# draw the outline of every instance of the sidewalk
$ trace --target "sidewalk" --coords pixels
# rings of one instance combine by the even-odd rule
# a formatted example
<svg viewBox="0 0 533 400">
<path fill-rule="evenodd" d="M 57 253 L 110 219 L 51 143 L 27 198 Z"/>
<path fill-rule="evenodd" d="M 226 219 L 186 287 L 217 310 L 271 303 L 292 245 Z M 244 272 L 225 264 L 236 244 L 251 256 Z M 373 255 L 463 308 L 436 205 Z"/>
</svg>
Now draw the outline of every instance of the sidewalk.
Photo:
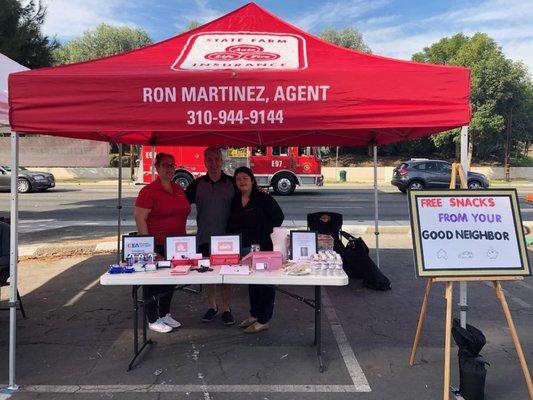
<svg viewBox="0 0 533 400">
<path fill-rule="evenodd" d="M 116 252 L 117 248 L 117 236 L 107 236 L 102 238 L 87 240 L 76 240 L 57 242 L 46 242 L 35 245 L 19 245 L 19 257 L 24 258 L 32 258 L 46 256 L 52 256 L 56 257 L 65 256 L 99 254 Z M 379 222 L 378 228 L 380 237 L 387 235 L 402 235 L 410 244 L 411 238 L 411 231 L 409 221 L 399 221 Z M 343 230 L 356 236 L 368 235 L 370 238 L 374 238 L 375 228 L 374 221 L 348 221 L 343 226 Z M 292 230 L 302 229 L 306 229 L 306 221 L 288 220 L 282 226 Z M 187 233 L 194 233 L 196 229 L 195 224 L 191 224 L 187 226 Z M 524 225 L 533 231 L 533 221 L 524 221 Z M 374 240 L 367 243 L 373 248 Z M 127 234 L 126 229 L 122 233 Z"/>
<path fill-rule="evenodd" d="M 102 238 L 87 240 L 70 240 L 59 242 L 45 242 L 33 245 L 19 245 L 18 252 L 20 258 L 30 258 L 46 256 L 53 256 L 57 257 L 62 256 L 85 255 L 115 252 L 117 249 L 117 236 L 107 236 Z M 375 228 L 374 221 L 349 221 L 343 225 L 343 230 L 356 236 L 368 234 L 374 234 Z M 380 221 L 379 228 L 379 234 L 403 234 L 410 235 L 410 227 L 408 221 L 389 221 L 386 223 Z M 299 229 L 306 229 L 307 221 L 289 220 L 284 222 L 283 227 L 294 230 Z M 186 229 L 190 233 L 194 233 L 196 229 L 195 224 L 189 224 Z M 126 234 L 128 230 L 126 228 L 123 233 Z"/>
</svg>

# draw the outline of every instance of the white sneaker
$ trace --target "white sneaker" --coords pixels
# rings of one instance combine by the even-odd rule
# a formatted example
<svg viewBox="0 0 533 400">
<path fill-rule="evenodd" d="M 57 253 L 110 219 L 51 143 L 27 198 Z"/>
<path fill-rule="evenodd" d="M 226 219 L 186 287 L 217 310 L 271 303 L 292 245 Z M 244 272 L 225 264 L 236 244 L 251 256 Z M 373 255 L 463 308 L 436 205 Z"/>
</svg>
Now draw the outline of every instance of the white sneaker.
<svg viewBox="0 0 533 400">
<path fill-rule="evenodd" d="M 172 328 L 179 328 L 181 325 L 181 323 L 172 318 L 170 313 L 169 313 L 165 316 L 160 318 L 159 320 L 161 321 L 165 324 Z"/>
<path fill-rule="evenodd" d="M 168 333 L 172 331 L 172 327 L 171 327 L 167 325 L 163 322 L 162 318 L 157 319 L 154 323 L 149 323 L 148 326 L 149 329 L 160 333 Z"/>
</svg>

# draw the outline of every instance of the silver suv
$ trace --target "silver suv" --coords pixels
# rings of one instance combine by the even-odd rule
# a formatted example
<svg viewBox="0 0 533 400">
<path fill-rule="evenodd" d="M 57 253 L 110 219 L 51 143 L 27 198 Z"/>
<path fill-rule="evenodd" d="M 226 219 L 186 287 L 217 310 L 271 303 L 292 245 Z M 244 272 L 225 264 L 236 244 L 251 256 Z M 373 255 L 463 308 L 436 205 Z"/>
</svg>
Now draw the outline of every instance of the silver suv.
<svg viewBox="0 0 533 400">
<path fill-rule="evenodd" d="M 408 190 L 420 190 L 426 188 L 448 188 L 450 183 L 451 175 L 451 163 L 440 160 L 415 159 L 403 162 L 394 169 L 391 184 L 397 187 L 403 194 Z M 467 179 L 469 189 L 489 188 L 489 180 L 485 175 L 473 172 L 468 172 Z"/>
</svg>

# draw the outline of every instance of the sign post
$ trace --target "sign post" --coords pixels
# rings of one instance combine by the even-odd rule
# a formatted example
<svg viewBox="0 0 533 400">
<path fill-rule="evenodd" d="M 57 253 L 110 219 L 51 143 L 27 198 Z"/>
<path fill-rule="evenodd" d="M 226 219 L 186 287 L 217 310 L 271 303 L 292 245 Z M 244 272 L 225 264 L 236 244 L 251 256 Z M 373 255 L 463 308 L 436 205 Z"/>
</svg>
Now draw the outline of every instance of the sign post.
<svg viewBox="0 0 533 400">
<path fill-rule="evenodd" d="M 449 400 L 452 303 L 453 282 L 492 281 L 510 329 L 514 344 L 531 398 L 533 400 L 533 386 L 522 348 L 501 285 L 501 281 L 518 281 L 531 274 L 529 266 L 516 190 L 501 189 L 477 191 L 466 190 L 412 191 L 409 195 L 409 203 L 417 276 L 428 278 L 422 303 L 409 364 L 413 365 L 427 308 L 428 299 L 433 282 L 444 282 L 446 299 L 444 373 L 443 400 Z M 458 174 L 462 182 L 466 180 L 459 164 L 453 165 L 450 187 L 455 186 L 455 181 Z"/>
</svg>

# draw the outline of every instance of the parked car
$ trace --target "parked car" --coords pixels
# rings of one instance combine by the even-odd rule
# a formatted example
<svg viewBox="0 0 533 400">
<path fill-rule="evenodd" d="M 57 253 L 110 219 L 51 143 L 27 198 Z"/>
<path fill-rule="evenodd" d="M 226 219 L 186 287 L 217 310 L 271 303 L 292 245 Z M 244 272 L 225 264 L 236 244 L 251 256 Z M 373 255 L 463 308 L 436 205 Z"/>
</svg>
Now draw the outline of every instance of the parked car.
<svg viewBox="0 0 533 400">
<path fill-rule="evenodd" d="M 25 193 L 32 191 L 43 191 L 49 188 L 55 187 L 55 179 L 52 173 L 34 171 L 30 171 L 23 167 L 19 167 L 18 192 Z M 11 184 L 11 166 L 0 166 L 0 190 L 10 190 Z"/>
<path fill-rule="evenodd" d="M 403 162 L 394 169 L 391 184 L 397 187 L 403 194 L 408 190 L 420 190 L 426 188 L 445 188 L 449 187 L 451 176 L 451 163 L 440 160 L 418 159 Z M 489 180 L 485 175 L 473 172 L 468 172 L 467 177 L 468 188 L 472 189 L 489 188 Z M 460 180 L 457 180 L 458 185 Z"/>
</svg>

